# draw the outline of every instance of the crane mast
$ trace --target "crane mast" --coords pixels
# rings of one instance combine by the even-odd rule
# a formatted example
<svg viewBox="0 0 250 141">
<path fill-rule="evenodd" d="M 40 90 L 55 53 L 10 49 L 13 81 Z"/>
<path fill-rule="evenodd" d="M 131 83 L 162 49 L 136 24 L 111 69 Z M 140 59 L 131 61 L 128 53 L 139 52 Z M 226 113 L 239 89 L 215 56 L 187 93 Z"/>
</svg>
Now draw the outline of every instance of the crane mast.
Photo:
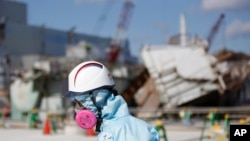
<svg viewBox="0 0 250 141">
<path fill-rule="evenodd" d="M 209 35 L 207 39 L 208 43 L 207 50 L 207 52 L 210 47 L 214 38 L 214 37 L 216 34 L 225 16 L 223 13 L 222 13 L 217 21 L 212 28 Z"/>
<path fill-rule="evenodd" d="M 118 58 L 122 47 L 124 42 L 124 34 L 128 27 L 129 23 L 130 20 L 132 15 L 132 11 L 134 7 L 134 5 L 131 0 L 126 0 L 124 4 L 123 5 L 122 11 L 120 16 L 119 23 L 118 21 L 116 32 L 114 37 L 112 38 L 110 46 L 107 53 L 108 61 L 113 63 L 117 61 Z"/>
</svg>

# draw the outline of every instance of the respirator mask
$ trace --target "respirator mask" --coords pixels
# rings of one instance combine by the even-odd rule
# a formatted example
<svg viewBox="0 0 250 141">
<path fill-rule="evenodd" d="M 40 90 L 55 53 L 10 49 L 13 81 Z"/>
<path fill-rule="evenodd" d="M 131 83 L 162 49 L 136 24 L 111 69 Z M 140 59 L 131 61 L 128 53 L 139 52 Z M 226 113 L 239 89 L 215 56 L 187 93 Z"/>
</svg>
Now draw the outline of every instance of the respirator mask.
<svg viewBox="0 0 250 141">
<path fill-rule="evenodd" d="M 117 95 L 117 91 L 115 89 L 109 88 L 111 89 L 105 88 L 107 89 L 100 89 L 88 92 L 83 93 L 81 94 L 77 94 L 71 93 L 70 96 L 69 95 L 71 101 L 74 102 L 75 108 L 75 114 L 76 112 L 75 120 L 78 126 L 84 129 L 90 129 L 96 126 L 96 132 L 100 132 L 100 127 L 102 123 L 103 119 L 102 118 L 101 106 L 99 105 L 105 105 L 106 102 L 108 98 L 111 94 L 112 93 L 115 95 Z"/>
<path fill-rule="evenodd" d="M 98 98 L 93 96 L 92 91 L 89 92 L 81 95 L 80 95 L 73 97 L 72 101 L 75 103 L 75 114 L 76 112 L 75 120 L 78 126 L 84 129 L 90 129 L 96 126 L 96 132 L 100 132 L 100 126 L 102 122 L 102 119 L 101 108 L 98 106 L 96 101 Z"/>
<path fill-rule="evenodd" d="M 94 127 L 96 125 L 97 119 L 95 115 L 92 111 L 89 110 L 80 103 L 82 102 L 80 102 L 76 99 L 73 101 L 76 103 L 75 110 L 76 113 L 75 120 L 78 126 L 84 129 L 90 129 Z"/>
</svg>

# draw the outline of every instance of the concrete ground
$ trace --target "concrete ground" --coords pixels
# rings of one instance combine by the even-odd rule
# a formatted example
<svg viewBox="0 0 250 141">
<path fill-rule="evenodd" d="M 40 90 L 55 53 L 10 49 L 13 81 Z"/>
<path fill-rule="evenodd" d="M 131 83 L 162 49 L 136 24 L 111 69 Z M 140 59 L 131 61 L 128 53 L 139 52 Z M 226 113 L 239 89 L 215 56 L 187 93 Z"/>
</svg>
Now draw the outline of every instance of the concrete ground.
<svg viewBox="0 0 250 141">
<path fill-rule="evenodd" d="M 86 141 L 96 141 L 98 137 L 94 136 L 86 136 L 85 131 L 79 128 L 75 125 L 65 126 L 65 128 L 60 130 L 59 129 L 57 133 L 53 133 L 49 135 L 45 135 L 43 134 L 43 130 L 42 128 L 36 129 L 20 128 L 16 123 L 16 127 L 12 126 L 11 125 L 7 128 L 0 127 L 0 139 L 4 141 L 81 141 L 79 140 Z M 202 131 L 202 122 L 194 124 L 193 126 L 183 126 L 179 121 L 178 123 L 174 123 L 168 124 L 165 125 L 168 141 L 199 141 Z M 201 141 L 218 141 L 213 138 L 209 138 L 211 139 L 204 139 Z M 204 133 L 205 136 L 208 133 Z M 160 141 L 164 141 L 163 139 Z M 226 141 L 228 140 L 224 140 L 222 141 Z"/>
<path fill-rule="evenodd" d="M 0 136 L 1 140 L 6 141 L 82 141 L 95 141 L 98 139 L 94 136 L 95 137 L 89 137 L 85 135 L 68 135 L 61 132 L 56 134 L 46 135 L 43 134 L 42 130 L 38 129 L 34 130 L 28 129 L 0 129 Z M 200 132 L 198 131 L 168 131 L 168 141 L 186 141 L 190 140 L 197 139 L 200 137 Z"/>
<path fill-rule="evenodd" d="M 44 135 L 42 130 L 38 129 L 34 130 L 28 129 L 0 129 L 0 136 L 1 140 L 6 141 L 81 141 L 79 140 L 86 141 L 96 141 L 96 137 L 87 137 L 83 135 L 66 135 L 62 133 L 48 135 Z"/>
</svg>

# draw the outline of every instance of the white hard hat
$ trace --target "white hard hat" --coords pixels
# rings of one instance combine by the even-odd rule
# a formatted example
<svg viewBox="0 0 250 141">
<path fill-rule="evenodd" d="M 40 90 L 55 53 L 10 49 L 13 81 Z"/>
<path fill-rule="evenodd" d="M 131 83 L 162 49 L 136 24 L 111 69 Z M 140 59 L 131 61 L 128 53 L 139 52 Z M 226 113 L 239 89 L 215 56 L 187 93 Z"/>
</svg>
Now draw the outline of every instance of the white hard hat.
<svg viewBox="0 0 250 141">
<path fill-rule="evenodd" d="M 68 90 L 69 92 L 78 93 L 82 93 L 86 92 L 100 88 L 105 87 L 114 87 L 115 85 L 114 81 L 108 69 L 102 64 L 98 62 L 94 61 L 88 61 L 80 64 L 73 68 L 71 72 L 69 73 L 68 78 Z M 64 95 L 67 96 L 67 95 L 68 94 Z"/>
</svg>

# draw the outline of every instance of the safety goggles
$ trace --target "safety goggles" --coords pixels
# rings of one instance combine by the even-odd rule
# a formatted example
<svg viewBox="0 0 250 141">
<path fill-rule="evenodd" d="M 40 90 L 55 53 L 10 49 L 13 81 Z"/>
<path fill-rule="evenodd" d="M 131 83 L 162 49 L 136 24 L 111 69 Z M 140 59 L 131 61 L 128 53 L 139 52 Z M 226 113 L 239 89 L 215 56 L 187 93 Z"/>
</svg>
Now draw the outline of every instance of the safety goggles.
<svg viewBox="0 0 250 141">
<path fill-rule="evenodd" d="M 83 92 L 85 93 L 79 92 L 80 93 L 76 92 L 72 92 L 70 91 L 66 93 L 65 92 L 64 97 L 71 99 L 70 100 L 70 101 L 75 102 L 75 100 L 81 101 L 85 99 L 89 96 L 89 92 Z"/>
</svg>

